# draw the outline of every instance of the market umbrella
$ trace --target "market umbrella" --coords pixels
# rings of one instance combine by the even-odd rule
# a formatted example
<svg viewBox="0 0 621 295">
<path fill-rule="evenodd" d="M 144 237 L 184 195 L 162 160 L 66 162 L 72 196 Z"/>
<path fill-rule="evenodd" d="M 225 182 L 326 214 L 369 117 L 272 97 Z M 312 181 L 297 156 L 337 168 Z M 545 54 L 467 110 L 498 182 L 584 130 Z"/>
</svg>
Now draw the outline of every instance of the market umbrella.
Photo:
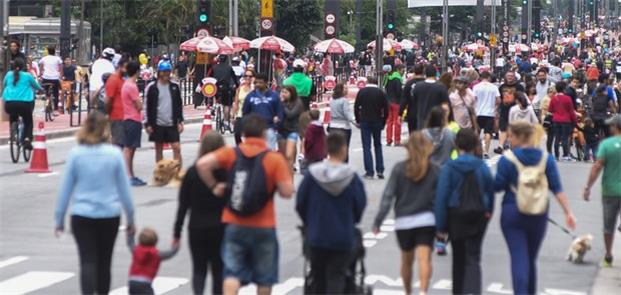
<svg viewBox="0 0 621 295">
<path fill-rule="evenodd" d="M 521 52 L 525 51 L 526 52 L 530 51 L 531 49 L 528 45 L 521 43 L 515 43 L 517 44 L 513 44 L 509 45 L 509 51 Z"/>
<path fill-rule="evenodd" d="M 236 51 L 233 48 L 220 39 L 211 36 L 207 36 L 200 40 L 200 41 L 197 45 L 197 51 L 210 54 L 223 54 L 227 55 L 232 54 Z"/>
<path fill-rule="evenodd" d="M 399 44 L 401 45 L 403 49 L 407 50 L 414 49 L 418 49 L 419 47 L 420 46 L 416 43 L 412 41 L 407 39 L 403 39 Z"/>
<path fill-rule="evenodd" d="M 394 51 L 398 51 L 402 50 L 402 46 L 396 41 L 392 39 L 390 39 L 384 38 L 383 41 L 382 48 L 383 46 L 383 51 L 388 51 L 392 49 L 396 50 Z M 375 41 L 373 41 L 366 45 L 369 47 L 375 48 Z"/>
<path fill-rule="evenodd" d="M 260 49 L 273 51 L 294 52 L 296 48 L 292 44 L 285 40 L 281 38 L 274 36 L 268 36 L 266 37 L 262 37 L 255 39 L 250 42 L 250 47 Z"/>
<path fill-rule="evenodd" d="M 467 51 L 477 51 L 475 50 L 487 51 L 489 50 L 486 46 L 481 43 L 471 43 L 463 46 L 462 48 Z"/>
<path fill-rule="evenodd" d="M 180 44 L 180 49 L 184 51 L 196 51 L 197 49 L 197 47 L 198 43 L 205 37 L 194 37 Z"/>
<path fill-rule="evenodd" d="M 325 53 L 338 54 L 352 53 L 356 50 L 353 46 L 346 42 L 335 38 L 327 40 L 317 43 L 314 47 L 314 51 L 319 52 Z"/>
<path fill-rule="evenodd" d="M 226 44 L 227 44 L 232 47 L 237 51 L 246 50 L 250 48 L 250 41 L 246 39 L 240 37 L 232 36 L 231 37 L 227 36 L 222 39 Z"/>
</svg>

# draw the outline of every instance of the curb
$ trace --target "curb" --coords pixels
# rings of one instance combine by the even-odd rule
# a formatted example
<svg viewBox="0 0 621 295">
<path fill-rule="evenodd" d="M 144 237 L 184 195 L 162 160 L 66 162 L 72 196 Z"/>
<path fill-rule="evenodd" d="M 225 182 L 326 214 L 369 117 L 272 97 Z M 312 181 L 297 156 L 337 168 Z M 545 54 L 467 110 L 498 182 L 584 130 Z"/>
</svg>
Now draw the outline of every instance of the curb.
<svg viewBox="0 0 621 295">
<path fill-rule="evenodd" d="M 81 128 L 79 127 L 72 127 L 68 129 L 46 132 L 45 134 L 46 140 L 62 138 L 70 137 L 74 136 L 76 132 Z M 199 117 L 189 118 L 183 122 L 187 124 L 202 123 L 203 121 L 203 116 Z M 9 136 L 5 137 L 0 137 L 0 145 L 7 145 L 9 142 Z"/>
</svg>

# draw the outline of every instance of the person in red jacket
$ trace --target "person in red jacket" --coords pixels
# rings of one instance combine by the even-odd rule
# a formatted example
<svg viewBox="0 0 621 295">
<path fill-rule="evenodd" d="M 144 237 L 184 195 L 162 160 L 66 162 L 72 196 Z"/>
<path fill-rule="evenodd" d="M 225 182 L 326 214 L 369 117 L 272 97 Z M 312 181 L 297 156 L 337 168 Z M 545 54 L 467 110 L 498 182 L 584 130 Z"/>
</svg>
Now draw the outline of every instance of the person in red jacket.
<svg viewBox="0 0 621 295">
<path fill-rule="evenodd" d="M 173 243 L 172 249 L 165 251 L 159 251 L 156 247 L 158 239 L 157 233 L 153 229 L 145 228 L 139 233 L 139 245 L 135 247 L 134 235 L 127 235 L 127 243 L 133 256 L 129 274 L 129 294 L 135 294 L 148 295 L 155 294 L 152 285 L 153 280 L 156 276 L 159 269 L 160 262 L 168 259 L 174 256 L 177 252 L 179 248 L 179 243 Z"/>
<path fill-rule="evenodd" d="M 566 83 L 564 82 L 558 82 L 555 86 L 558 94 L 552 98 L 549 107 L 548 112 L 552 114 L 553 130 L 555 138 L 554 149 L 556 159 L 559 160 L 559 146 L 562 145 L 563 149 L 563 156 L 561 160 L 569 162 L 575 161 L 570 156 L 570 141 L 574 126 L 577 122 L 576 114 L 571 97 L 565 95 Z"/>
</svg>

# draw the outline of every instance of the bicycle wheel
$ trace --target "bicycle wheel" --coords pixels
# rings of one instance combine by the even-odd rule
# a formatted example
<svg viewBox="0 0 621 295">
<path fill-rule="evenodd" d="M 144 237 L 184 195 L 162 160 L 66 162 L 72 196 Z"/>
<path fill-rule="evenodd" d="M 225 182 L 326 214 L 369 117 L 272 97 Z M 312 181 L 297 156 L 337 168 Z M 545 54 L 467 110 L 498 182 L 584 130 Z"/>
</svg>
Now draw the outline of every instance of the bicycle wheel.
<svg viewBox="0 0 621 295">
<path fill-rule="evenodd" d="M 46 105 L 45 112 L 46 121 L 52 122 L 54 119 L 53 111 L 54 113 L 53 103 L 51 98 L 49 98 Z"/>
<path fill-rule="evenodd" d="M 10 136 L 9 141 L 11 158 L 13 163 L 17 163 L 19 161 L 20 153 L 20 147 L 21 149 L 18 139 L 18 124 L 17 122 L 13 122 L 10 127 Z"/>
<path fill-rule="evenodd" d="M 221 107 L 219 106 L 218 105 L 215 109 L 215 114 L 216 128 L 217 132 L 221 133 L 222 134 L 224 133 L 223 128 L 223 121 Z"/>
</svg>

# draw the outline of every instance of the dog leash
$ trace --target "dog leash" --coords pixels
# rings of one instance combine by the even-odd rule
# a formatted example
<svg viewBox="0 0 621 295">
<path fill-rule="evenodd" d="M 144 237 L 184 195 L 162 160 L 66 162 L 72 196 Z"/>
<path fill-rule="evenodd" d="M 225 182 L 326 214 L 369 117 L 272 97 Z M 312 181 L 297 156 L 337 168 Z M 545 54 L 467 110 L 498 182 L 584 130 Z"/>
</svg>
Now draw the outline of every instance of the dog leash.
<svg viewBox="0 0 621 295">
<path fill-rule="evenodd" d="M 548 217 L 549 218 L 547 218 L 549 222 L 556 226 L 564 232 L 571 236 L 574 240 L 575 239 L 578 237 L 575 235 L 570 231 L 566 228 L 561 225 L 552 219 Z"/>
</svg>

